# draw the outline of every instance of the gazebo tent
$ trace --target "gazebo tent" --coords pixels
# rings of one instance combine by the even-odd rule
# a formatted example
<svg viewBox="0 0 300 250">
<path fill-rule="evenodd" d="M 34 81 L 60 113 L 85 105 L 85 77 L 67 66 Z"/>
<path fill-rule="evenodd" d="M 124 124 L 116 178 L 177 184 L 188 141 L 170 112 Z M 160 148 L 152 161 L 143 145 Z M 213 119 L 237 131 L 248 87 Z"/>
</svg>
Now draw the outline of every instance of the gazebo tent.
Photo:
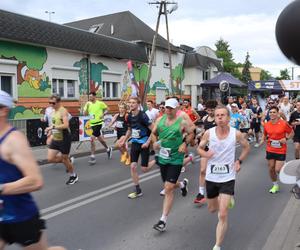
<svg viewBox="0 0 300 250">
<path fill-rule="evenodd" d="M 236 87 L 246 87 L 246 84 L 245 84 L 233 76 L 229 73 L 225 72 L 222 72 L 215 77 L 211 79 L 207 80 L 204 81 L 201 85 L 201 87 L 219 87 L 220 82 L 225 81 L 226 81 L 230 84 L 229 85 L 231 88 Z"/>
</svg>

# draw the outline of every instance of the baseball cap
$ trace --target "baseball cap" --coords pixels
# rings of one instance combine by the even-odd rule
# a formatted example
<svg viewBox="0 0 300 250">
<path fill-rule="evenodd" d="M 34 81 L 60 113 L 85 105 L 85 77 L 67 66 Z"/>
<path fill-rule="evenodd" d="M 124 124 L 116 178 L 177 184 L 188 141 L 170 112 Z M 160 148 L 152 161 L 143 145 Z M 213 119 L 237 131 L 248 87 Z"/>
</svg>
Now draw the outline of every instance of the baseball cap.
<svg viewBox="0 0 300 250">
<path fill-rule="evenodd" d="M 283 183 L 288 184 L 295 184 L 300 177 L 300 160 L 292 160 L 288 162 L 282 167 L 282 168 L 279 174 L 280 181 Z"/>
<path fill-rule="evenodd" d="M 13 106 L 13 99 L 7 92 L 0 90 L 0 105 L 8 107 L 8 108 L 12 108 Z"/>
<path fill-rule="evenodd" d="M 229 106 L 236 107 L 237 107 L 239 106 L 235 103 L 233 103 Z"/>
<path fill-rule="evenodd" d="M 175 108 L 178 106 L 178 102 L 175 98 L 171 98 L 167 100 L 166 99 L 165 106 L 166 107 L 170 107 L 174 109 Z"/>
</svg>

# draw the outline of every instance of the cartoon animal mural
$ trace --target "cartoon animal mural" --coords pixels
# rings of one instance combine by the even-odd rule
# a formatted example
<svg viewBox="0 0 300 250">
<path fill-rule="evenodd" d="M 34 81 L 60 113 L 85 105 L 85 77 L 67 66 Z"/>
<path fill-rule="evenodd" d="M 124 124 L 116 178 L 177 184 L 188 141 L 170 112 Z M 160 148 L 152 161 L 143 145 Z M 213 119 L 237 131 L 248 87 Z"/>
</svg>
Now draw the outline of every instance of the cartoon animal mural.
<svg viewBox="0 0 300 250">
<path fill-rule="evenodd" d="M 163 79 L 161 79 L 161 80 L 154 83 L 150 89 L 149 87 L 148 95 L 156 95 L 156 89 L 158 88 L 163 89 L 165 90 L 167 95 L 169 95 L 169 89 L 167 85 L 165 83 Z"/>
<path fill-rule="evenodd" d="M 5 59 L 18 61 L 17 70 L 18 97 L 32 98 L 33 97 L 48 97 L 51 93 L 51 87 L 49 79 L 45 72 L 42 73 L 41 71 L 47 59 L 47 53 L 46 48 L 36 46 L 28 45 L 5 41 L 0 41 L 0 58 Z M 17 106 L 11 110 L 9 119 L 25 119 L 39 117 L 41 116 L 41 109 L 34 107 L 28 108 L 21 106 Z"/>
<path fill-rule="evenodd" d="M 80 95 L 83 95 L 88 93 L 89 92 L 93 91 L 98 93 L 98 95 L 103 96 L 102 85 L 102 71 L 104 70 L 108 70 L 107 66 L 100 62 L 96 63 L 90 63 L 89 72 L 90 70 L 90 82 L 88 87 L 88 60 L 87 58 L 83 58 L 79 61 L 74 63 L 73 66 L 78 67 L 80 67 L 79 76 L 80 83 L 79 85 L 79 89 Z"/>
</svg>

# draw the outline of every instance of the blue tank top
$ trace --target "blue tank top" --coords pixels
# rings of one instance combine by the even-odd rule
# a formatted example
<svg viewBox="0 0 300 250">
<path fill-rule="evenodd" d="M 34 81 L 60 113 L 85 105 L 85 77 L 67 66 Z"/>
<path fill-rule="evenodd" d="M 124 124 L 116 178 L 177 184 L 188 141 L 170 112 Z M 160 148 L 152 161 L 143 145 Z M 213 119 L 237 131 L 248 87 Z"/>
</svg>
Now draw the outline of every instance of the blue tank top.
<svg viewBox="0 0 300 250">
<path fill-rule="evenodd" d="M 0 202 L 2 201 L 0 212 L 0 223 L 13 223 L 25 221 L 29 219 L 38 214 L 38 208 L 34 201 L 32 197 L 28 192 L 24 194 L 14 195 L 0 195 Z M 24 177 L 21 172 L 15 165 L 9 163 L 1 158 L 0 154 L 0 183 L 3 184 L 16 181 Z M 0 145 L 11 132 L 16 130 L 15 128 L 11 128 L 0 140 Z"/>
</svg>

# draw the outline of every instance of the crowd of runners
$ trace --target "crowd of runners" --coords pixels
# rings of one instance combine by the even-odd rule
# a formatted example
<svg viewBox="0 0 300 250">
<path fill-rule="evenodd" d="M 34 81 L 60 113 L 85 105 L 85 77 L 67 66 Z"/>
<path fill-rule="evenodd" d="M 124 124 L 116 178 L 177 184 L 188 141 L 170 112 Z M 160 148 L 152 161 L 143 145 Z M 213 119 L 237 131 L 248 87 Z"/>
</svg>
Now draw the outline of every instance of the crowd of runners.
<svg viewBox="0 0 300 250">
<path fill-rule="evenodd" d="M 299 159 L 300 151 L 300 100 L 291 100 L 286 96 L 272 97 L 265 99 L 266 107 L 261 107 L 255 97 L 240 98 L 236 100 L 230 96 L 226 105 L 212 99 L 199 103 L 198 110 L 193 109 L 189 99 L 181 101 L 176 97 L 171 97 L 156 106 L 152 100 L 148 100 L 145 113 L 138 97 L 132 97 L 126 102 L 119 103 L 119 112 L 115 114 L 109 125 L 115 128 L 117 135 L 116 146 L 121 154 L 120 162 L 129 166 L 135 190 L 128 194 L 128 198 L 135 199 L 143 195 L 137 170 L 139 162 L 143 172 L 149 172 L 155 165 L 159 165 L 162 181 L 162 190 L 160 194 L 164 196 L 161 216 L 153 226 L 154 229 L 162 232 L 166 229 L 167 219 L 173 204 L 175 188 L 179 188 L 183 197 L 187 195 L 189 179 L 178 180 L 188 164 L 193 161 L 195 151 L 200 155 L 199 188 L 195 193 L 194 204 L 207 204 L 209 212 L 218 212 L 218 220 L 214 250 L 220 249 L 227 229 L 229 209 L 234 207 L 234 194 L 236 174 L 241 170 L 241 165 L 250 151 L 250 142 L 256 148 L 266 143 L 266 164 L 269 170 L 271 195 L 279 192 L 278 174 L 285 162 L 287 150 L 287 140 L 294 139 L 295 159 Z M 28 249 L 47 249 L 44 228 L 44 221 L 40 218 L 38 208 L 29 193 L 42 188 L 43 180 L 24 135 L 8 124 L 8 113 L 13 104 L 12 98 L 1 90 L 0 97 L 0 249 L 4 248 L 5 244 L 17 243 Z M 69 123 L 70 115 L 58 95 L 52 95 L 49 99 L 49 105 L 42 120 L 48 123 L 47 132 L 48 162 L 64 164 L 69 175 L 66 185 L 75 184 L 79 179 L 74 167 L 74 158 L 70 157 L 71 139 Z M 89 116 L 92 130 L 90 164 L 96 164 L 95 152 L 97 139 L 106 149 L 109 161 L 112 157 L 112 148 L 107 145 L 101 131 L 104 122 L 103 117 L 110 109 L 103 101 L 97 100 L 96 93 L 91 92 L 83 110 L 85 116 Z M 300 198 L 300 181 L 291 189 L 296 198 Z M 238 142 L 241 146 L 241 152 L 237 155 L 235 146 Z M 50 249 L 63 249 L 62 246 Z"/>
</svg>

